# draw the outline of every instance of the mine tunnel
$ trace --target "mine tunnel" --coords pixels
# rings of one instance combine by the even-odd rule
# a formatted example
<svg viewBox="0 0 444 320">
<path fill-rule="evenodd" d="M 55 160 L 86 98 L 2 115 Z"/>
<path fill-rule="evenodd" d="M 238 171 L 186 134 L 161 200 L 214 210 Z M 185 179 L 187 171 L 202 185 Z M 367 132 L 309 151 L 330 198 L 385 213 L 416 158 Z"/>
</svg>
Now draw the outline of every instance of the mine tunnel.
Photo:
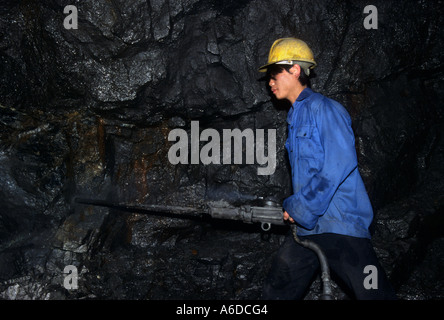
<svg viewBox="0 0 444 320">
<path fill-rule="evenodd" d="M 311 89 L 341 103 L 351 117 L 359 168 L 375 214 L 370 228 L 374 249 L 400 300 L 443 299 L 444 229 L 443 49 L 442 30 L 444 13 L 440 1 L 372 1 L 370 9 L 366 1 L 323 1 L 245 0 L 231 1 L 195 0 L 57 1 L 7 0 L 0 3 L 1 44 L 0 113 L 0 300 L 128 299 L 133 300 L 260 300 L 262 287 L 273 258 L 288 230 L 288 226 L 272 226 L 269 231 L 262 230 L 260 223 L 200 216 L 151 215 L 141 209 L 151 205 L 203 209 L 210 203 L 220 202 L 235 208 L 271 201 L 280 205 L 292 192 L 290 166 L 286 149 L 288 104 L 274 99 L 258 68 L 266 62 L 269 50 L 275 38 L 298 37 L 311 45 L 317 64 L 311 79 Z M 224 135 L 237 129 L 249 134 L 241 145 L 224 145 Z M 319 300 L 322 286 L 319 274 L 303 299 Z M 336 300 L 348 300 L 354 297 L 337 282 L 332 283 Z M 97 199 L 109 205 L 80 203 L 75 199 Z M 183 136 L 180 158 L 173 148 Z M 64 281 L 75 269 L 76 283 Z M 214 146 L 212 154 L 203 152 L 210 142 Z M 258 150 L 260 136 L 264 146 Z M 258 162 L 259 150 L 264 161 Z"/>
</svg>

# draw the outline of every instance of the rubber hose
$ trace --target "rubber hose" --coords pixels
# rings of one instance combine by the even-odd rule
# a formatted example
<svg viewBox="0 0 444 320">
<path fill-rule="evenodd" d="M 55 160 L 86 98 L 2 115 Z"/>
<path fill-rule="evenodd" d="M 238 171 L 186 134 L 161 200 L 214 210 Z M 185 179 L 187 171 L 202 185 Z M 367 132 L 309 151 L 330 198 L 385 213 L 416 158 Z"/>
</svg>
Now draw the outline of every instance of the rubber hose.
<svg viewBox="0 0 444 320">
<path fill-rule="evenodd" d="M 326 257 L 323 251 L 319 245 L 312 241 L 308 240 L 301 240 L 297 235 L 297 229 L 296 225 L 292 224 L 291 227 L 293 235 L 294 240 L 298 243 L 303 246 L 314 251 L 318 257 L 320 263 L 321 271 L 321 277 L 323 288 L 321 296 L 321 300 L 335 300 L 332 292 L 332 288 L 329 267 Z"/>
</svg>

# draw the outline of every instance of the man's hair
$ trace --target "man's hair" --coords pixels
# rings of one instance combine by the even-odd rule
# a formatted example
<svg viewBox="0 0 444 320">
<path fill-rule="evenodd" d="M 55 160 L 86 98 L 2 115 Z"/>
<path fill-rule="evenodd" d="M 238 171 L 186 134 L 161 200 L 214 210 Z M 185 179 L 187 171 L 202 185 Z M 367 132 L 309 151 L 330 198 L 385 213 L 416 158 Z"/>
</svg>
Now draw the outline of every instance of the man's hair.
<svg viewBox="0 0 444 320">
<path fill-rule="evenodd" d="M 272 77 L 273 77 L 285 70 L 285 71 L 290 72 L 290 70 L 293 66 L 294 65 L 274 64 L 267 67 L 267 76 Z M 306 75 L 301 66 L 301 70 L 299 78 L 298 78 L 301 85 L 310 87 L 310 77 Z"/>
</svg>

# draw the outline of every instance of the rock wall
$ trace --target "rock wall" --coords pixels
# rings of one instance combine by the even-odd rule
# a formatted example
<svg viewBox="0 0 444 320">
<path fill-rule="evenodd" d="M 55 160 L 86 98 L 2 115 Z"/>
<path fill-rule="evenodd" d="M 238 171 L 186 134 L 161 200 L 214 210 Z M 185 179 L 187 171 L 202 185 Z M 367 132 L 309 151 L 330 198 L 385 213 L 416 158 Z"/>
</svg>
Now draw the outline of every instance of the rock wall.
<svg viewBox="0 0 444 320">
<path fill-rule="evenodd" d="M 164 204 L 200 207 L 207 201 L 224 200 L 233 203 L 250 201 L 259 197 L 283 199 L 291 192 L 287 157 L 283 145 L 286 138 L 286 105 L 273 100 L 257 68 L 266 61 L 270 46 L 277 37 L 298 36 L 310 45 L 318 62 L 311 88 L 341 102 L 352 116 L 360 168 L 376 213 L 372 228 L 374 245 L 401 299 L 442 298 L 443 234 L 443 122 L 442 7 L 438 1 L 372 1 L 377 10 L 377 30 L 364 27 L 366 1 L 225 1 L 181 0 L 20 1 L 4 0 L 0 6 L 0 127 L 0 297 L 6 299 L 71 299 L 75 298 L 152 299 L 192 298 L 257 299 L 272 255 L 282 238 L 282 230 L 275 231 L 265 241 L 257 228 L 227 222 L 175 220 L 75 204 L 74 197 L 81 196 L 143 204 Z M 251 129 L 276 130 L 276 170 L 270 175 L 257 175 L 258 164 L 172 164 L 167 155 L 173 142 L 167 140 L 171 130 L 181 128 L 191 135 L 191 121 L 199 121 L 200 129 Z M 63 288 L 64 269 L 69 264 L 79 268 L 79 288 L 71 291 Z M 78 11 L 78 29 L 65 29 L 66 5 L 75 5 Z M 306 299 L 317 299 L 319 280 L 313 286 Z M 338 298 L 349 298 L 338 287 Z"/>
</svg>

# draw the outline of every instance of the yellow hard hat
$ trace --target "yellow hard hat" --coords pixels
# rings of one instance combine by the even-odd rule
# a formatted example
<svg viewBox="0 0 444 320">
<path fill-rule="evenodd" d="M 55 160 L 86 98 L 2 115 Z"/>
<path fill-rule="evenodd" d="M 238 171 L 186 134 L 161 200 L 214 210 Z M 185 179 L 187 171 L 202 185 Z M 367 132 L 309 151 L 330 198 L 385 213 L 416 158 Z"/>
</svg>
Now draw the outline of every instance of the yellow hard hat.
<svg viewBox="0 0 444 320">
<path fill-rule="evenodd" d="M 308 76 L 311 68 L 312 70 L 317 64 L 314 59 L 313 54 L 311 50 L 305 42 L 299 39 L 295 38 L 282 38 L 275 41 L 272 46 L 270 50 L 267 64 L 259 68 L 259 72 L 266 72 L 268 67 L 273 64 L 290 64 L 288 65 L 299 64 L 302 68 Z"/>
</svg>

